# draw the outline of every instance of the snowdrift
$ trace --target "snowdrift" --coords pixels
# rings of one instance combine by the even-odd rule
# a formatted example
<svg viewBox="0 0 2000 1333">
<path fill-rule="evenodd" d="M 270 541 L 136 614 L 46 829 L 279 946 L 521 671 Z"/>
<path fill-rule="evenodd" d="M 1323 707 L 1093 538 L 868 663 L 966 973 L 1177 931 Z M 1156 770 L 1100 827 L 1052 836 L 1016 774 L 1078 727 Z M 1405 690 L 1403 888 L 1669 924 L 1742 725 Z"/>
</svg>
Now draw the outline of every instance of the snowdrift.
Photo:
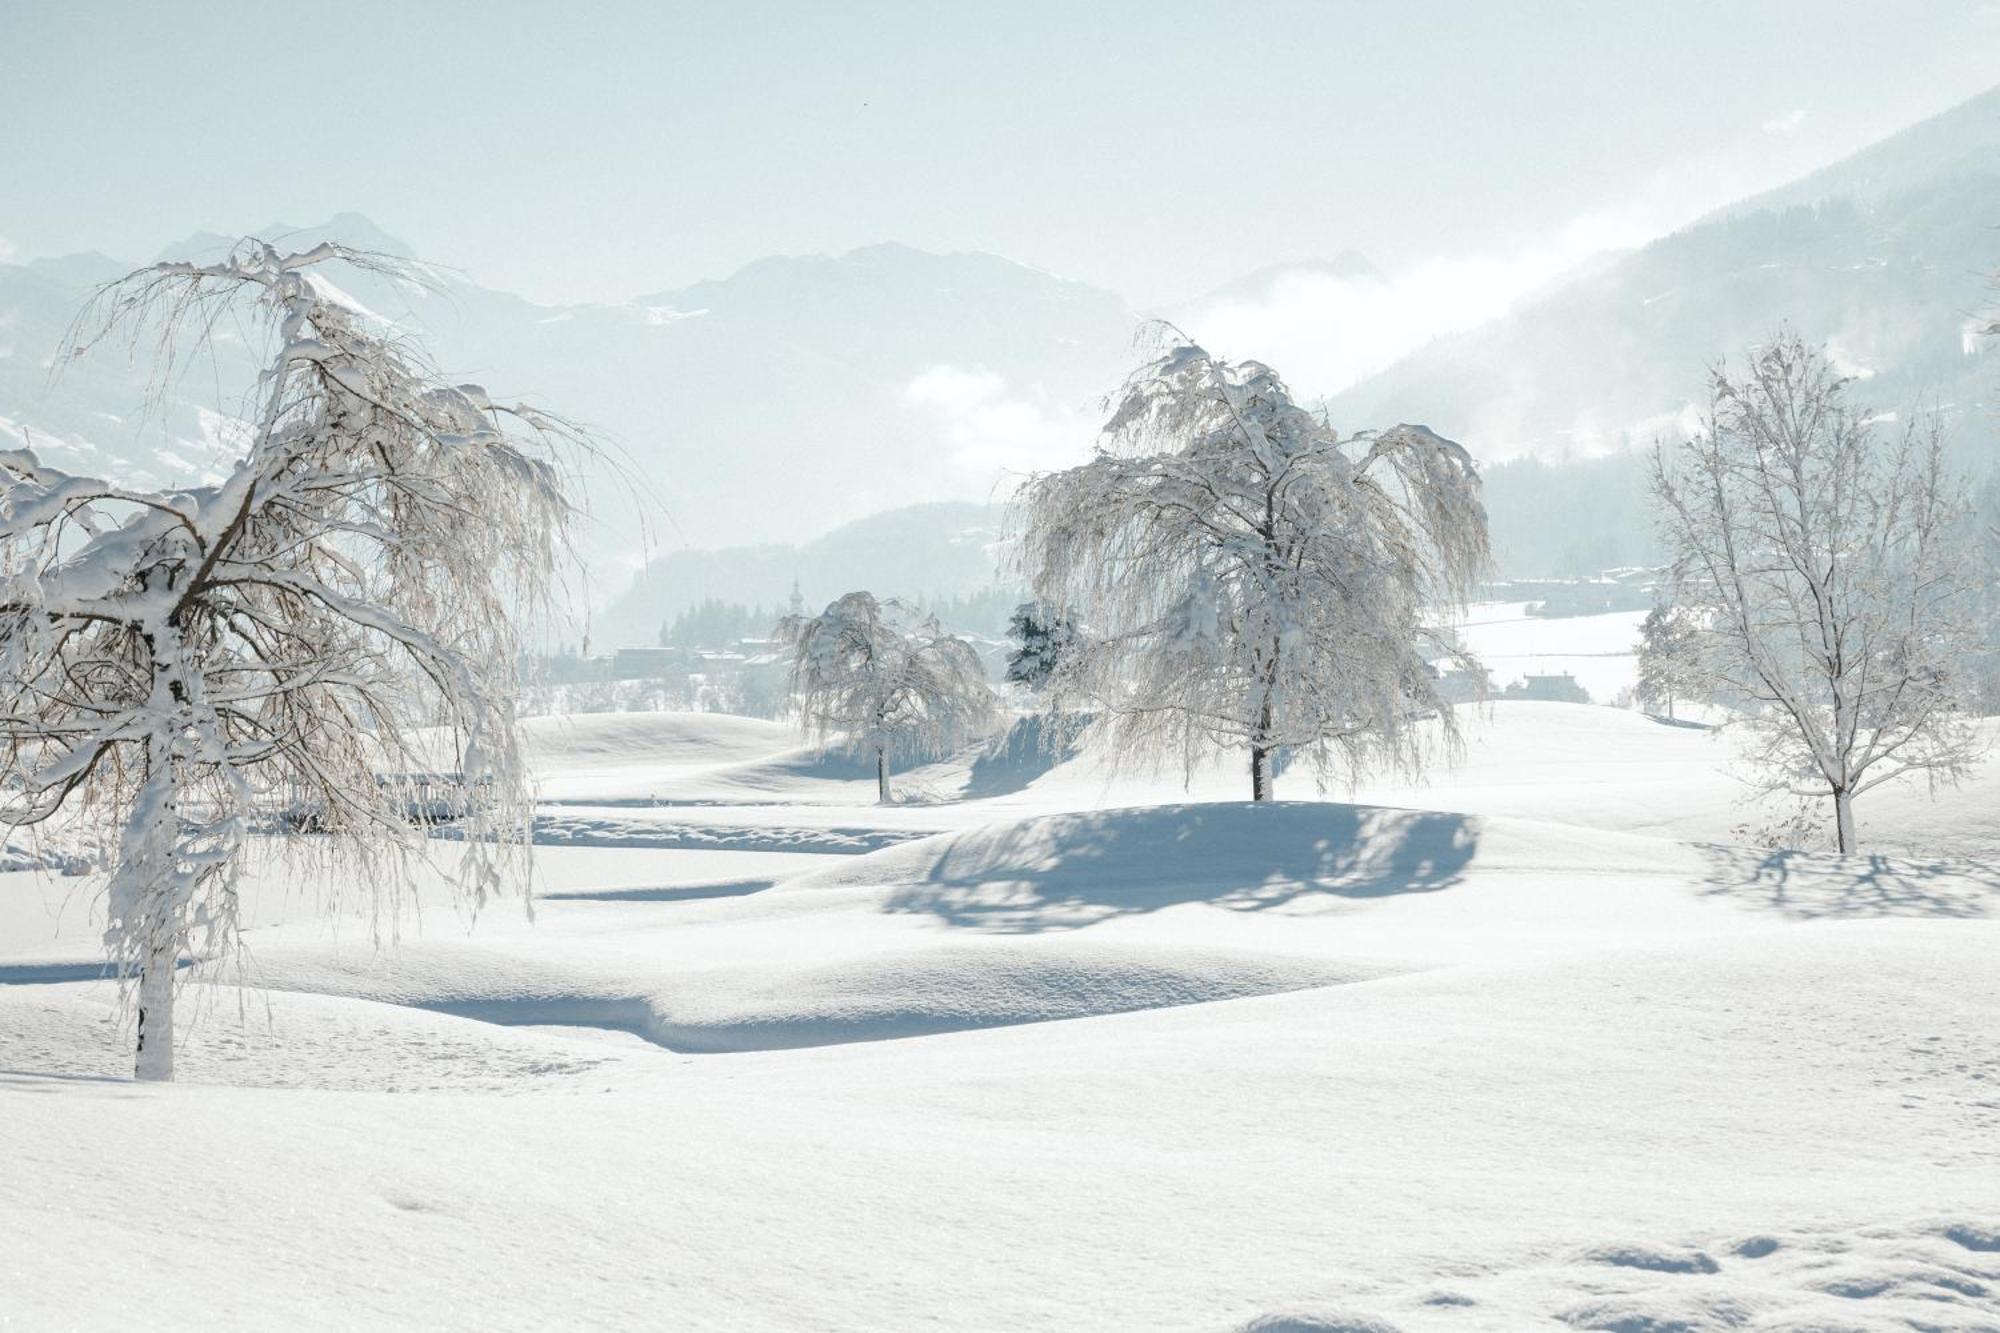
<svg viewBox="0 0 2000 1333">
<path fill-rule="evenodd" d="M 913 842 L 789 880 L 793 891 L 866 885 L 898 887 L 891 910 L 933 912 L 950 921 L 1021 930 L 1086 925 L 1115 914 L 1155 911 L 1180 903 L 1200 903 L 1245 910 L 1278 906 L 1308 891 L 1354 897 L 1434 891 L 1459 881 L 1479 842 L 1477 821 L 1463 815 L 1319 803 L 1217 804 L 1137 808 L 1064 814 L 1001 822 Z"/>
<path fill-rule="evenodd" d="M 796 737 L 779 723 L 722 714 L 670 712 L 595 714 L 531 718 L 522 723 L 524 752 L 545 800 L 566 800 L 625 797 L 644 798 L 649 783 L 766 755 L 796 743 Z"/>
</svg>

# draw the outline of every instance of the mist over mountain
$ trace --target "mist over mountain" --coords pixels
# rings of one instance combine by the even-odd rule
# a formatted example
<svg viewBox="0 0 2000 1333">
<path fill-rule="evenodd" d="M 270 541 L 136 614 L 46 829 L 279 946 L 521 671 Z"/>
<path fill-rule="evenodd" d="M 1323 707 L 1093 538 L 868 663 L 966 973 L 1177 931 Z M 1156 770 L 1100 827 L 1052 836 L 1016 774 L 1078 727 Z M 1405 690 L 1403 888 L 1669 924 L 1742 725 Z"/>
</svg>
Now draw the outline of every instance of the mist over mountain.
<svg viewBox="0 0 2000 1333">
<path fill-rule="evenodd" d="M 1266 301 L 1286 282 L 1317 279 L 1346 281 L 1385 282 L 1387 277 L 1368 257 L 1348 249 L 1329 259 L 1311 259 L 1271 264 L 1229 281 L 1191 300 L 1180 303 L 1168 312 L 1170 317 L 1177 313 L 1197 320 L 1203 312 L 1222 306 Z"/>
<path fill-rule="evenodd" d="M 1993 340 L 1985 334 L 1995 303 L 1992 274 L 2000 267 L 2000 92 L 1995 90 L 1781 189 L 1765 193 L 1634 251 L 1600 258 L 1563 284 L 1475 331 L 1443 338 L 1331 398 L 1328 408 L 1342 422 L 1421 420 L 1465 443 L 1483 460 L 1529 457 L 1546 465 L 1647 447 L 1692 428 L 1705 397 L 1706 368 L 1787 327 L 1826 346 L 1859 399 L 1889 413 L 1935 404 L 1947 414 L 1962 466 L 1976 474 L 1991 468 L 1996 386 Z M 1595 463 L 1596 487 L 1501 490 L 1492 516 L 1500 559 L 1527 562 L 1505 573 L 1560 573 L 1550 534 L 1577 550 L 1616 550 L 1628 559 L 1648 548 L 1648 534 L 1631 529 L 1632 515 L 1643 510 L 1643 469 L 1636 460 Z"/>
<path fill-rule="evenodd" d="M 986 501 L 1004 474 L 1080 458 L 1096 430 L 1098 399 L 1128 368 L 1136 319 L 1118 297 L 990 254 L 937 255 L 887 243 L 836 256 L 772 257 L 722 279 L 644 295 L 622 305 L 541 306 L 438 267 L 419 285 L 341 269 L 327 273 L 355 305 L 415 334 L 446 373 L 557 409 L 603 433 L 623 470 L 594 476 L 592 553 L 624 555 L 641 548 L 632 499 L 664 507 L 649 521 L 656 547 L 720 547 L 807 539 L 871 512 L 944 498 Z M 209 475 L 229 459 L 214 404 L 229 412 L 254 375 L 255 357 L 228 331 L 213 361 L 178 377 L 145 416 L 148 361 L 119 354 L 84 357 L 49 385 L 53 352 L 93 287 L 133 266 L 95 255 L 0 267 L 0 429 L 17 443 L 28 435 L 65 462 L 152 482 Z M 412 249 L 365 217 L 350 212 L 308 228 L 276 223 L 257 233 L 301 249 L 327 239 L 408 258 Z M 161 259 L 218 257 L 231 242 L 205 232 L 165 248 Z"/>
<path fill-rule="evenodd" d="M 840 254 L 766 257 L 727 276 L 607 305 L 544 306 L 438 266 L 420 284 L 349 271 L 328 273 L 355 306 L 416 334 L 447 374 L 572 414 L 611 442 L 617 463 L 588 476 L 593 517 L 583 534 L 600 636 L 645 642 L 662 618 L 703 597 L 770 602 L 799 574 L 810 599 L 867 584 L 887 593 L 956 595 L 990 579 L 995 502 L 1013 475 L 1082 459 L 1098 427 L 1100 398 L 1136 363 L 1138 315 L 1117 295 L 990 254 L 939 254 L 883 243 Z M 1896 412 L 1922 400 L 1946 407 L 1970 464 L 1983 469 L 1993 410 L 1989 279 L 2000 254 L 2000 89 L 1633 252 L 1601 256 L 1501 317 L 1394 358 L 1412 329 L 1383 322 L 1402 289 L 1359 253 L 1271 265 L 1161 312 L 1224 355 L 1267 358 L 1350 430 L 1411 419 L 1465 442 L 1488 466 L 1495 544 L 1504 574 L 1546 574 L 1649 559 L 1641 466 L 1616 456 L 1689 427 L 1710 365 L 1786 325 L 1828 346 L 1868 400 Z M 145 350 L 101 349 L 50 379 L 56 347 L 94 288 L 133 265 L 88 253 L 0 266 L 0 443 L 31 441 L 61 464 L 150 484 L 211 476 L 227 465 L 258 351 L 226 326 L 212 349 L 150 397 Z M 368 218 L 350 211 L 308 227 L 275 222 L 257 233 L 301 249 L 326 239 L 413 260 L 413 248 Z M 158 258 L 215 258 L 232 238 L 204 231 L 164 248 Z M 1607 458 L 1569 476 L 1564 460 Z"/>
</svg>

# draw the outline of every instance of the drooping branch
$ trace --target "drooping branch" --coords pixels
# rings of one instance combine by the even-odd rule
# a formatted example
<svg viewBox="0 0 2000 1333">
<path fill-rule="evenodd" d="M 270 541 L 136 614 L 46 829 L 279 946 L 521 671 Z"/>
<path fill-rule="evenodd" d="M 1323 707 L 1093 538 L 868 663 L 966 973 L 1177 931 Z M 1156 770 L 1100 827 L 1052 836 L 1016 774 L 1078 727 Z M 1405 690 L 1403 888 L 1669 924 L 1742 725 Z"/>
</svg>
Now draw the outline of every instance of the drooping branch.
<svg viewBox="0 0 2000 1333">
<path fill-rule="evenodd" d="M 1224 363 L 1183 342 L 1135 374 L 1117 396 L 1097 456 L 1083 466 L 1034 478 L 1023 491 L 1023 560 L 1042 602 L 1073 613 L 1092 633 L 1045 694 L 1052 709 L 1089 709 L 1114 754 L 1143 763 L 1175 755 L 1189 763 L 1213 744 L 1246 744 L 1256 760 L 1280 748 L 1297 748 L 1326 774 L 1337 767 L 1351 774 L 1379 762 L 1410 769 L 1424 758 L 1419 715 L 1435 714 L 1448 744 L 1456 725 L 1434 689 L 1432 618 L 1464 600 L 1487 556 L 1476 470 L 1464 449 L 1421 426 L 1405 426 L 1344 441 L 1324 422 L 1294 403 L 1281 379 L 1265 365 Z"/>
</svg>

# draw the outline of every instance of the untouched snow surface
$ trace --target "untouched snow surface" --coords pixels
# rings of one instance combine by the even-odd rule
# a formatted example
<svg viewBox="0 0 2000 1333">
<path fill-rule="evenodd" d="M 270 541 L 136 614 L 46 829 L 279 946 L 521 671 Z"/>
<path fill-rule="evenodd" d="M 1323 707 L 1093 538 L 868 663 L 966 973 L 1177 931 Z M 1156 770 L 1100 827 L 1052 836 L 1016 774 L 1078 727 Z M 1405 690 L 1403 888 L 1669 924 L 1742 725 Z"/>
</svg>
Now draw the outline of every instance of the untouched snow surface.
<svg viewBox="0 0 2000 1333">
<path fill-rule="evenodd" d="M 2000 1329 L 2000 841 L 1990 772 L 1939 798 L 1888 789 L 1860 809 L 1879 856 L 1759 852 L 1731 838 L 1747 817 L 1726 738 L 1603 708 L 1504 702 L 1478 722 L 1463 765 L 1430 783 L 1250 808 L 1234 759 L 1190 781 L 1127 778 L 1030 752 L 969 756 L 907 774 L 908 805 L 873 807 L 871 775 L 762 722 L 668 715 L 536 721 L 532 742 L 546 800 L 534 918 L 506 903 L 469 922 L 433 886 L 394 919 L 270 857 L 249 879 L 245 957 L 192 962 L 178 1086 L 127 1083 L 128 1020 L 101 970 L 92 879 L 0 873 L 0 1326 L 832 1329 L 1151 1329 L 1289 1333 L 1399 1329 Z"/>
</svg>

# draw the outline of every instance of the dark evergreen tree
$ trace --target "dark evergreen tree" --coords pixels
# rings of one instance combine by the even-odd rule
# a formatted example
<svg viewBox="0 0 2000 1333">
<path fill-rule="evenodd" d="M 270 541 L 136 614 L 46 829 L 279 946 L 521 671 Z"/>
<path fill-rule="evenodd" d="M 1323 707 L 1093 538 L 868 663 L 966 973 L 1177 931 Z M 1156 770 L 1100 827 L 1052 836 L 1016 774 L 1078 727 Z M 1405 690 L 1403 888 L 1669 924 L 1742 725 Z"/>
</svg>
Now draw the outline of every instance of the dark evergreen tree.
<svg viewBox="0 0 2000 1333">
<path fill-rule="evenodd" d="M 1048 683 L 1066 654 L 1074 647 L 1078 636 L 1076 626 L 1065 612 L 1037 602 L 1026 602 L 1016 607 L 1009 621 L 1009 633 L 1017 645 L 1008 660 L 1004 679 L 1038 691 Z"/>
</svg>

